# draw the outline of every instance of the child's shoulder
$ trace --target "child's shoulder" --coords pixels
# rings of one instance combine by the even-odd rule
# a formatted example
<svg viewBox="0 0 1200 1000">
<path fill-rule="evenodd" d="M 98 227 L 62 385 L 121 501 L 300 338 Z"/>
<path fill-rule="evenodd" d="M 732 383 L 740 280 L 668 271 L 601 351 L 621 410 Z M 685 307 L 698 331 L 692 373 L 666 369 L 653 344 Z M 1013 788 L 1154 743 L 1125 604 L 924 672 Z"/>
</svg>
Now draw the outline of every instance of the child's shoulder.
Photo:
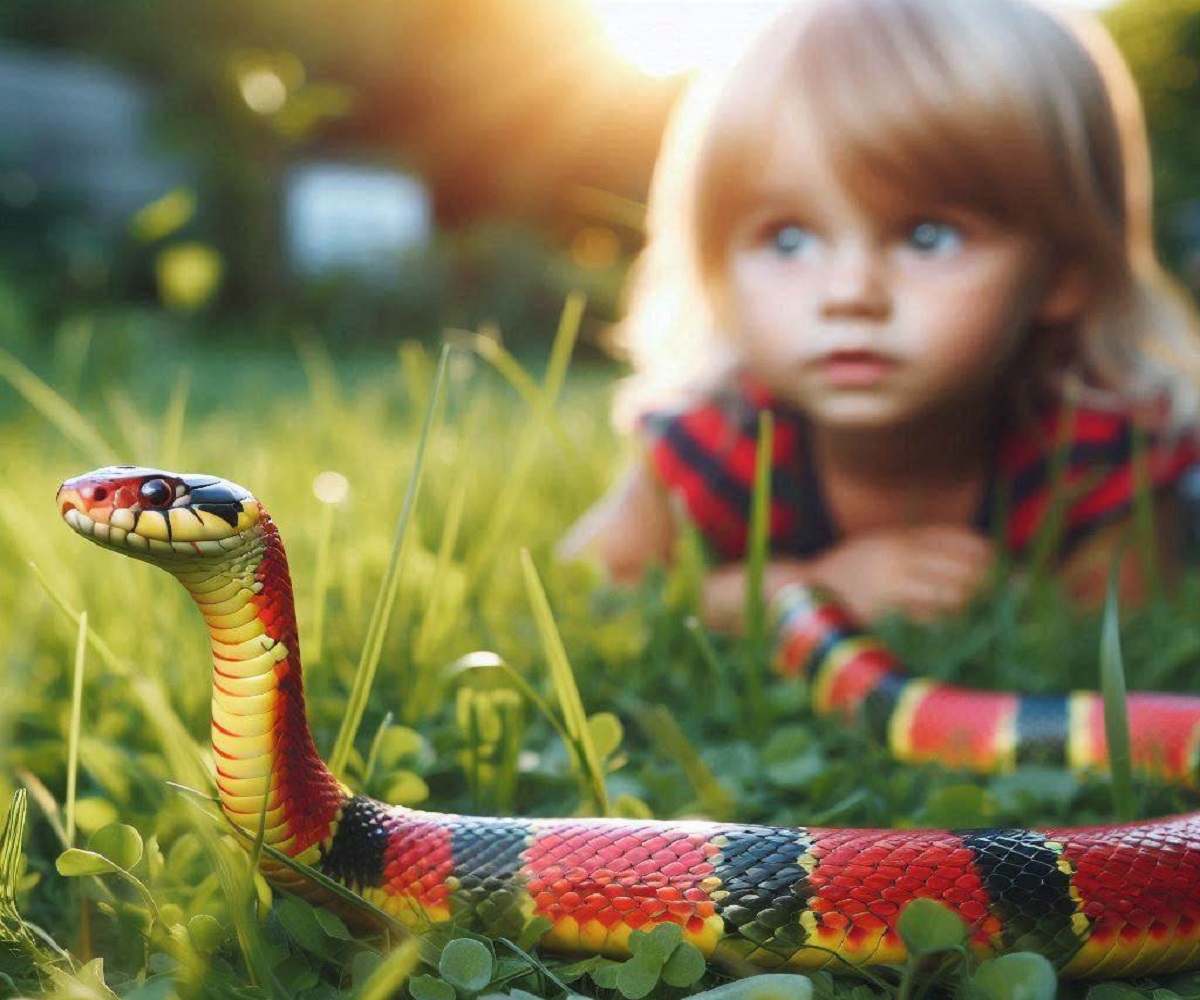
<svg viewBox="0 0 1200 1000">
<path fill-rule="evenodd" d="M 1129 514 L 1140 492 L 1153 496 L 1173 488 L 1187 470 L 1200 462 L 1197 434 L 1170 426 L 1164 406 L 1097 403 L 1068 403 L 1060 400 L 1044 404 L 1030 419 L 1012 423 L 1001 438 L 995 468 L 1006 495 L 1009 545 L 1015 552 L 1025 550 L 1044 530 L 1061 530 L 1060 552 L 1069 552 L 1098 528 Z"/>
<path fill-rule="evenodd" d="M 781 415 L 786 423 L 799 417 L 778 404 L 765 388 L 747 377 L 736 376 L 692 391 L 659 405 L 643 410 L 638 416 L 637 425 L 642 434 L 653 443 L 680 435 L 695 436 L 698 442 L 716 451 L 723 451 L 736 446 L 744 437 L 757 438 L 762 413 L 769 411 L 778 420 Z"/>
<path fill-rule="evenodd" d="M 675 405 L 645 413 L 640 422 L 648 462 L 661 486 L 681 501 L 690 519 L 717 554 L 724 558 L 738 558 L 744 551 L 756 475 L 758 451 L 763 414 L 772 416 L 772 550 L 803 554 L 824 544 L 829 533 L 821 520 L 804 514 L 819 507 L 810 461 L 804 420 L 799 412 L 780 404 L 754 383 L 741 379 L 724 383 Z"/>
</svg>

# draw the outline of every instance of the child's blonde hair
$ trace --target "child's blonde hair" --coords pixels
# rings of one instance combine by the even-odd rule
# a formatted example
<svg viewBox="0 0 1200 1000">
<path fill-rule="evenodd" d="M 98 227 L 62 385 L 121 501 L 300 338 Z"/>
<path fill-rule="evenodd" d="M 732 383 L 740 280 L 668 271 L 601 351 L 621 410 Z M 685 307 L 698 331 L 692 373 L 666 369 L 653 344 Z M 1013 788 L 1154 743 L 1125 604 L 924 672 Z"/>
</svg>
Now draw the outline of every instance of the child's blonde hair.
<svg viewBox="0 0 1200 1000">
<path fill-rule="evenodd" d="M 1107 32 L 1091 17 L 1058 17 L 1024 0 L 811 0 L 796 4 L 765 30 L 723 79 L 698 84 L 681 105 L 665 137 L 650 196 L 647 246 L 635 270 L 618 342 L 629 354 L 637 372 L 618 403 L 618 418 L 712 391 L 737 367 L 737 343 L 721 305 L 729 235 L 754 192 L 753 164 L 762 162 L 773 131 L 794 119 L 788 112 L 803 101 L 804 120 L 842 178 L 862 199 L 929 198 L 970 208 L 1043 239 L 1061 266 L 1081 269 L 1089 291 L 1087 310 L 1069 329 L 1031 330 L 1017 371 L 1039 373 L 1014 384 L 1023 407 L 1048 387 L 1062 393 L 1068 384 L 1133 402 L 1165 397 L 1177 426 L 1196 416 L 1200 342 L 1195 314 L 1157 260 L 1153 244 L 1149 160 L 1141 108 L 1129 71 Z"/>
</svg>

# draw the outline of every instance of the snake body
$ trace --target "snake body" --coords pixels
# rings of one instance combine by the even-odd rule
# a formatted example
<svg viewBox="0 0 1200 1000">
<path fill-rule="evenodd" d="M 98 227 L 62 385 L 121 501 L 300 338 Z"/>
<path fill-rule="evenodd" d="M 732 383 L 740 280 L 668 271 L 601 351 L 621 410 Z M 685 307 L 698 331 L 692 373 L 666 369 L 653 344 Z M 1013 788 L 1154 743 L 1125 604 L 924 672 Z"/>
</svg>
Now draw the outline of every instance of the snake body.
<svg viewBox="0 0 1200 1000">
<path fill-rule="evenodd" d="M 189 591 L 208 626 L 213 658 L 212 745 L 220 803 L 231 822 L 255 835 L 265 813 L 267 844 L 318 869 L 414 928 L 453 918 L 489 935 L 514 936 L 534 918 L 544 919 L 543 947 L 568 952 L 627 954 L 631 932 L 673 922 L 708 958 L 803 970 L 901 962 L 907 957 L 895 922 L 907 901 L 929 897 L 950 906 L 968 925 L 970 946 L 980 957 L 1020 949 L 1040 951 L 1068 978 L 1160 974 L 1200 966 L 1200 813 L 1127 825 L 1046 829 L 919 830 L 791 828 L 704 822 L 469 817 L 396 807 L 354 794 L 335 778 L 318 754 L 306 722 L 299 647 L 286 558 L 276 525 L 246 489 L 216 477 L 124 466 L 101 469 L 62 484 L 58 506 L 70 526 L 93 542 L 170 571 Z M 1082 770 L 1103 766 L 1105 751 L 1095 695 L 1029 698 L 977 691 L 908 678 L 885 646 L 857 626 L 832 600 L 795 589 L 776 608 L 778 667 L 809 678 L 818 709 L 863 718 L 899 757 L 993 770 L 1034 757 Z M 1194 779 L 1200 744 L 1200 699 L 1136 694 L 1130 698 L 1136 762 L 1185 783 Z M 276 863 L 266 874 L 285 888 L 316 893 Z"/>
</svg>

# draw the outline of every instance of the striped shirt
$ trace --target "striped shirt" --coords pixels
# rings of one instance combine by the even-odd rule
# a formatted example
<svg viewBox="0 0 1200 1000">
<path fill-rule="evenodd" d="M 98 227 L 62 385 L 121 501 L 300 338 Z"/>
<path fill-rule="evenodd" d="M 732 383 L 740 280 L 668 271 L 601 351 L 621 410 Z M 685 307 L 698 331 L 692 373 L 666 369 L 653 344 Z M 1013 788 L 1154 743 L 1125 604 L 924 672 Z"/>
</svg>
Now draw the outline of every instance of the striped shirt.
<svg viewBox="0 0 1200 1000">
<path fill-rule="evenodd" d="M 1173 487 L 1188 468 L 1200 462 L 1200 451 L 1193 436 L 1168 435 L 1156 422 L 1135 419 L 1133 412 L 1060 405 L 1045 408 L 1031 423 L 1003 431 L 992 452 L 983 498 L 971 522 L 977 529 L 1003 541 L 1012 555 L 1020 559 L 1047 535 L 1062 559 L 1102 526 L 1129 515 L 1138 491 L 1146 487 L 1155 494 Z M 807 421 L 801 413 L 752 390 L 727 392 L 686 409 L 648 414 L 642 421 L 652 467 L 670 492 L 680 497 L 687 512 L 716 559 L 737 560 L 746 553 L 760 414 L 769 409 L 773 419 L 772 487 L 769 548 L 774 555 L 813 557 L 839 541 L 839 530 L 825 502 L 818 473 L 811 456 Z"/>
</svg>

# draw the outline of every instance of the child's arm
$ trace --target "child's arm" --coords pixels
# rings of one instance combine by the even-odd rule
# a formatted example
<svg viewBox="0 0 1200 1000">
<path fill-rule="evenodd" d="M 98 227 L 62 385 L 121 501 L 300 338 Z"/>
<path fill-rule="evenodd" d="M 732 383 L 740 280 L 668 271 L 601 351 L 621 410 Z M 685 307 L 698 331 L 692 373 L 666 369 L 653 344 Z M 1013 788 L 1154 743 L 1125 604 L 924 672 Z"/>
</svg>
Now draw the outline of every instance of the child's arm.
<svg viewBox="0 0 1200 1000">
<path fill-rule="evenodd" d="M 961 610 L 984 584 L 993 565 L 993 548 L 988 538 L 966 527 L 948 524 L 931 524 L 863 533 L 849 538 L 811 560 L 773 559 L 766 568 L 764 596 L 768 599 L 784 585 L 794 582 L 824 587 L 833 592 L 858 619 L 870 622 L 889 612 L 899 612 L 920 621 Z M 737 564 L 713 570 L 705 580 L 702 615 L 708 625 L 721 631 L 738 631 L 743 627 L 747 583 L 745 565 Z"/>
<path fill-rule="evenodd" d="M 677 531 L 667 492 L 647 462 L 640 460 L 633 463 L 603 497 L 572 526 L 559 544 L 557 554 L 561 559 L 570 560 L 588 554 L 595 555 L 616 583 L 635 583 L 650 565 L 669 563 Z"/>
</svg>

